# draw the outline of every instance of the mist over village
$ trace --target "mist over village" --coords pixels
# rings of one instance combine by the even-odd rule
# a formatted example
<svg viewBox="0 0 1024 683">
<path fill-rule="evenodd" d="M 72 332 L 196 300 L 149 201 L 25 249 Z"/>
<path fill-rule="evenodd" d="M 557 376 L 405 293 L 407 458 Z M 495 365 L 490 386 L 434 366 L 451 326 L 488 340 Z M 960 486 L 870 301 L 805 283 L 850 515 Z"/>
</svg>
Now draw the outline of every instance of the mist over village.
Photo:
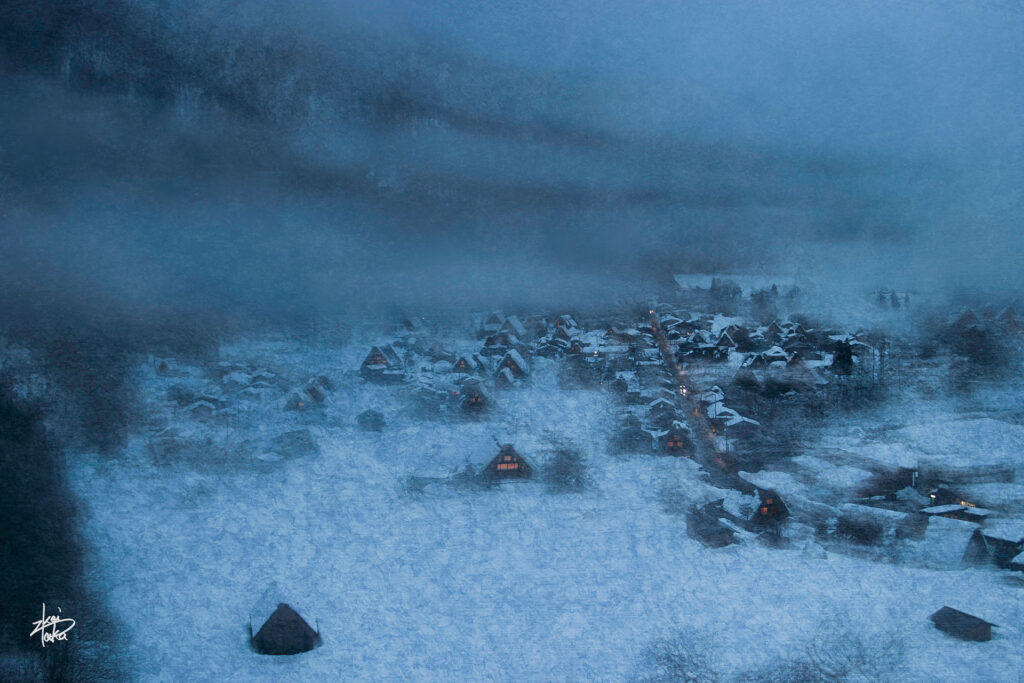
<svg viewBox="0 0 1024 683">
<path fill-rule="evenodd" d="M 696 2 L 320 0 L 39 0 L 0 3 L 0 568 L 0 681 L 135 681 L 1019 681 L 1024 669 L 1024 118 L 1024 8 L 1010 0 Z"/>
</svg>

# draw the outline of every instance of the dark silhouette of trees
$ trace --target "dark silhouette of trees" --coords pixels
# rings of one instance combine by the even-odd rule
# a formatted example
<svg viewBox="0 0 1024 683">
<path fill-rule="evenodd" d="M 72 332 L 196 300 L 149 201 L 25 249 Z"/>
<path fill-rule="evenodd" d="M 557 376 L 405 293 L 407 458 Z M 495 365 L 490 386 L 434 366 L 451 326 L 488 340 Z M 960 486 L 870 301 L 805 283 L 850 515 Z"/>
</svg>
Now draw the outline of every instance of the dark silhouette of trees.
<svg viewBox="0 0 1024 683">
<path fill-rule="evenodd" d="M 845 340 L 840 340 L 836 342 L 832 365 L 832 370 L 837 374 L 847 376 L 853 373 L 853 357 L 851 344 Z"/>
<path fill-rule="evenodd" d="M 585 458 L 578 449 L 566 444 L 560 444 L 555 450 L 551 459 L 544 467 L 544 477 L 549 491 L 557 493 L 578 493 L 584 491 L 588 486 L 587 466 Z"/>
</svg>

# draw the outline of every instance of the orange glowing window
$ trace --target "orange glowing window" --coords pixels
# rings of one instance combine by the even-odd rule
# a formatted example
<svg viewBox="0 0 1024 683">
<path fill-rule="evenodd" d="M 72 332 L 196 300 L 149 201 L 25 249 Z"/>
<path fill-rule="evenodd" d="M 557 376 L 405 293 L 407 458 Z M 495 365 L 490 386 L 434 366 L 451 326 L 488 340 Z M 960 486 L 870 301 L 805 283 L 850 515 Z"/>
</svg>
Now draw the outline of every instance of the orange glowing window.
<svg viewBox="0 0 1024 683">
<path fill-rule="evenodd" d="M 761 507 L 760 510 L 760 514 L 764 516 L 768 514 L 768 508 L 766 507 Z"/>
<path fill-rule="evenodd" d="M 497 470 L 502 471 L 511 471 L 520 469 L 518 463 L 499 463 L 497 466 Z"/>
<path fill-rule="evenodd" d="M 767 498 L 765 502 L 766 502 L 767 505 L 772 505 L 773 503 L 773 499 L 771 498 Z"/>
</svg>

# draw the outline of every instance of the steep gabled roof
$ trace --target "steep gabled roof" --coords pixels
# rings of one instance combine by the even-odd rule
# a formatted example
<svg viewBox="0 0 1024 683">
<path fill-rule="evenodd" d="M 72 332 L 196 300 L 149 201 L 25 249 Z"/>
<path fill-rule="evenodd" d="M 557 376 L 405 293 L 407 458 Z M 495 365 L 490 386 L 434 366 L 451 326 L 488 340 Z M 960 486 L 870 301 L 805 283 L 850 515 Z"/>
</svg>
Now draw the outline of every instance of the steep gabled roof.
<svg viewBox="0 0 1024 683">
<path fill-rule="evenodd" d="M 522 372 L 524 374 L 529 374 L 530 370 L 529 366 L 520 353 L 514 349 L 510 349 L 504 356 L 499 364 L 499 367 L 506 367 L 506 360 L 510 360 L 516 364 Z"/>
<path fill-rule="evenodd" d="M 521 339 L 526 337 L 527 331 L 524 325 L 516 315 L 508 316 L 499 329 L 501 331 L 507 331 L 513 334 L 517 337 Z"/>
</svg>

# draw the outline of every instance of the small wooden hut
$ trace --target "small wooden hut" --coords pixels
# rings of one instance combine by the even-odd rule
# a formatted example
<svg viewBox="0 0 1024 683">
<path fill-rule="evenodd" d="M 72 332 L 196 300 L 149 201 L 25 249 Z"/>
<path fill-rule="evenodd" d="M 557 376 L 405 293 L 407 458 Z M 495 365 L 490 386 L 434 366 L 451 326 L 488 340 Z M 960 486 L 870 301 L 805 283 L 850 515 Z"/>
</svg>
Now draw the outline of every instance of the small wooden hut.
<svg viewBox="0 0 1024 683">
<path fill-rule="evenodd" d="M 944 606 L 929 617 L 937 629 L 962 640 L 979 641 L 987 641 L 991 639 L 991 628 L 996 625 L 974 616 L 947 606 Z"/>
<path fill-rule="evenodd" d="M 498 454 L 489 463 L 484 470 L 485 476 L 495 479 L 529 479 L 532 475 L 533 469 L 527 461 L 516 450 L 512 444 L 502 444 Z"/>
<path fill-rule="evenodd" d="M 251 643 L 258 653 L 272 655 L 290 655 L 309 651 L 317 645 L 320 638 L 318 631 L 314 631 L 309 625 L 295 610 L 285 603 L 279 603 L 276 609 L 261 627 L 255 635 L 251 635 Z"/>
</svg>

